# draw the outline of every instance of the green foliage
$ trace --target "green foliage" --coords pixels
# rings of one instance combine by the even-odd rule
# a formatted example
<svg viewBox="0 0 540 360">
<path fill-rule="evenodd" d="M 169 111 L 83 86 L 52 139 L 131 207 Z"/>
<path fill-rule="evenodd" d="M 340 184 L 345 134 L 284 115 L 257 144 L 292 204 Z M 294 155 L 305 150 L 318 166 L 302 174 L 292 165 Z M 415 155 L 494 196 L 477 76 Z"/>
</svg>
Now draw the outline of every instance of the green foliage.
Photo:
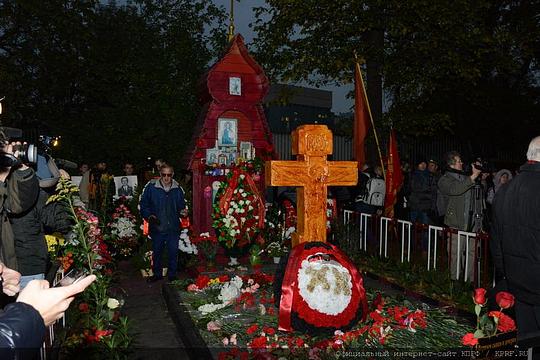
<svg viewBox="0 0 540 360">
<path fill-rule="evenodd" d="M 120 6 L 113 2 L 106 4 L 93 0 L 63 1 L 57 0 L 24 2 L 8 0 L 0 3 L 0 82 L 2 86 L 1 96 L 6 96 L 4 124 L 38 132 L 62 135 L 62 146 L 55 155 L 77 161 L 82 159 L 93 162 L 103 159 L 142 161 L 148 156 L 163 157 L 174 163 L 179 161 L 190 138 L 184 131 L 192 128 L 198 112 L 197 84 L 210 62 L 225 43 L 224 11 L 206 0 L 136 0 Z"/>
<path fill-rule="evenodd" d="M 525 128 L 533 130 L 540 97 L 538 85 L 540 26 L 536 18 L 540 3 L 527 1 L 459 1 L 391 0 L 316 1 L 268 0 L 266 5 L 256 10 L 256 20 L 253 25 L 258 35 L 254 42 L 257 52 L 256 57 L 274 79 L 287 82 L 305 82 L 316 86 L 329 83 L 348 84 L 353 80 L 354 52 L 368 61 L 367 76 L 376 76 L 377 71 L 371 73 L 370 61 L 379 67 L 384 81 L 384 90 L 391 104 L 385 120 L 403 133 L 414 135 L 429 135 L 462 131 L 465 138 L 485 134 L 485 140 L 492 140 L 490 136 L 529 137 Z M 519 126 L 508 127 L 509 118 L 517 122 Z M 491 129 L 485 129 L 488 121 Z"/>
</svg>

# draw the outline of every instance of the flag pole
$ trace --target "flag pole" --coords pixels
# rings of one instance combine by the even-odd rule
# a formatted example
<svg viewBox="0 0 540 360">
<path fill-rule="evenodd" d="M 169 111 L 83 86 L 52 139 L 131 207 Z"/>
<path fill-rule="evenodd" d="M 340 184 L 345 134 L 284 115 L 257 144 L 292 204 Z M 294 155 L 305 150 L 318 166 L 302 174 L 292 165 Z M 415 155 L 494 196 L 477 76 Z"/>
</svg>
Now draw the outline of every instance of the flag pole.
<svg viewBox="0 0 540 360">
<path fill-rule="evenodd" d="M 354 50 L 355 61 L 359 75 L 363 91 L 365 103 L 366 103 L 371 123 L 375 138 L 377 148 L 384 179 L 386 179 L 386 173 L 384 165 L 380 146 L 377 133 L 374 122 L 369 102 L 367 95 L 366 88 L 365 89 L 362 73 L 360 67 L 359 59 L 357 55 L 356 50 Z"/>
</svg>

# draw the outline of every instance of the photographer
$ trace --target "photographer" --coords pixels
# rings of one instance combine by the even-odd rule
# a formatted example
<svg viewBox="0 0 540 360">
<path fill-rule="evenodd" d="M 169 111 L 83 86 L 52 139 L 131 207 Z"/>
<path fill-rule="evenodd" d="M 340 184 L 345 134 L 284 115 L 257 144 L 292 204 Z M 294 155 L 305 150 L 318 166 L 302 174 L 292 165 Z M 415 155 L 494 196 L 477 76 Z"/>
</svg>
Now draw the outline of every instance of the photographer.
<svg viewBox="0 0 540 360">
<path fill-rule="evenodd" d="M 17 158 L 19 154 L 18 150 L 13 150 L 19 148 L 21 143 L 4 143 L 0 157 L 0 217 L 1 225 L 0 234 L 1 240 L 0 245 L 0 260 L 8 267 L 14 269 L 18 269 L 15 247 L 15 242 L 10 220 L 7 215 L 21 214 L 29 210 L 35 203 L 38 197 L 39 188 L 38 184 L 38 180 L 33 170 L 27 166 L 19 162 Z"/>
<path fill-rule="evenodd" d="M 453 229 L 465 231 L 469 230 L 470 221 L 469 217 L 470 213 L 472 196 L 472 189 L 476 180 L 481 173 L 479 168 L 472 166 L 472 174 L 469 176 L 464 173 L 461 155 L 456 151 L 449 151 L 446 156 L 446 162 L 447 168 L 445 174 L 439 179 L 438 184 L 439 194 L 438 199 L 438 204 L 439 211 L 444 211 L 445 216 L 444 221 L 445 225 Z M 461 261 L 462 269 L 457 269 L 457 250 L 459 238 L 457 233 L 452 233 L 449 242 L 448 250 L 451 258 L 451 278 L 455 280 L 462 272 L 467 271 L 467 280 L 472 281 L 473 276 L 474 244 L 474 239 L 469 239 L 468 254 L 465 254 L 468 258 L 469 269 L 463 269 L 465 261 Z M 462 252 L 466 249 L 465 245 L 461 246 Z"/>
</svg>

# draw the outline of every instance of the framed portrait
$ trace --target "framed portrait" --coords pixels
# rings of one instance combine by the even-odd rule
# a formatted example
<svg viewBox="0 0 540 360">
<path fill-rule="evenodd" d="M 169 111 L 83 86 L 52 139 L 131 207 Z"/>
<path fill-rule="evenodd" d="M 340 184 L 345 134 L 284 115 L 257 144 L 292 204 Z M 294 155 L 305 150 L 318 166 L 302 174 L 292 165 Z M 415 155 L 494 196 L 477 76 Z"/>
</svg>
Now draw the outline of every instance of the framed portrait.
<svg viewBox="0 0 540 360">
<path fill-rule="evenodd" d="M 237 119 L 221 118 L 218 121 L 218 146 L 237 146 Z"/>
<path fill-rule="evenodd" d="M 82 180 L 82 176 L 72 176 L 71 179 L 72 183 L 79 187 L 80 187 L 80 184 Z"/>
<path fill-rule="evenodd" d="M 114 177 L 115 187 L 116 191 L 115 195 L 117 198 L 121 197 L 125 197 L 132 198 L 135 190 L 137 186 L 137 176 L 132 175 L 130 176 L 118 176 Z"/>
<path fill-rule="evenodd" d="M 241 78 L 239 77 L 229 77 L 229 93 L 230 95 L 241 96 Z"/>
<path fill-rule="evenodd" d="M 210 165 L 217 164 L 219 151 L 216 149 L 207 149 L 206 152 L 206 164 Z"/>
</svg>

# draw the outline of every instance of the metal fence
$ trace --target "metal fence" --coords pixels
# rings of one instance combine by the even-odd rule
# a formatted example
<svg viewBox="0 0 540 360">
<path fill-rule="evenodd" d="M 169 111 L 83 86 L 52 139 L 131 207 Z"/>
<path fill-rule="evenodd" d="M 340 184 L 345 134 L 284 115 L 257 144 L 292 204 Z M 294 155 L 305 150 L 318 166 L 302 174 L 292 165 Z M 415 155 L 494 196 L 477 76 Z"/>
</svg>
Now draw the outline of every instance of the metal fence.
<svg viewBox="0 0 540 360">
<path fill-rule="evenodd" d="M 488 260 L 489 248 L 489 236 L 484 233 L 467 232 L 445 227 L 415 223 L 409 221 L 362 213 L 346 210 L 341 213 L 340 221 L 344 226 L 344 236 L 348 248 L 357 251 L 382 258 L 391 258 L 402 263 L 420 263 L 429 271 L 446 271 L 450 273 L 452 279 L 473 282 L 477 287 L 488 284 L 492 267 Z M 458 251 L 449 251 L 453 246 Z M 472 258 L 466 254 L 474 254 Z M 452 253 L 456 258 L 453 262 Z"/>
<path fill-rule="evenodd" d="M 451 136 L 431 139 L 420 137 L 416 138 L 410 137 L 400 137 L 398 133 L 398 143 L 400 158 L 410 162 L 422 158 L 426 159 L 431 158 L 442 163 L 445 153 L 451 150 L 455 150 L 461 153 L 465 160 L 471 160 L 472 158 L 481 157 L 497 165 L 504 164 L 522 164 L 525 160 L 525 155 L 526 143 L 523 147 L 524 151 L 509 151 L 501 150 L 496 144 L 486 143 L 473 143 L 461 140 L 460 138 Z M 333 151 L 332 160 L 339 161 L 347 161 L 352 160 L 352 154 L 353 143 L 350 137 L 335 135 L 333 137 Z M 291 138 L 290 134 L 273 133 L 274 147 L 282 160 L 288 160 L 292 159 L 291 150 Z M 386 156 L 387 141 L 386 137 L 381 136 L 379 140 L 383 156 Z M 369 138 L 368 143 L 373 142 Z M 374 161 L 377 159 L 370 159 Z"/>
</svg>

